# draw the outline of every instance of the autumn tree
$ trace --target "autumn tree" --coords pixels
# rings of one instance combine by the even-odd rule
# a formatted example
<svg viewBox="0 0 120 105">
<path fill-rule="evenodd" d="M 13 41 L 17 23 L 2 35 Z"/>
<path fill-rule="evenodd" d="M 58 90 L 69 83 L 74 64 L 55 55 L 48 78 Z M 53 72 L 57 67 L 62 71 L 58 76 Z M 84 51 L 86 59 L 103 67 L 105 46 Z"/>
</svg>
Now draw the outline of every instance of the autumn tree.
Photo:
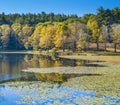
<svg viewBox="0 0 120 105">
<path fill-rule="evenodd" d="M 12 31 L 11 36 L 13 40 L 14 38 L 14 45 L 16 45 L 16 49 L 29 49 L 30 45 L 29 38 L 32 34 L 33 32 L 33 28 L 31 26 L 27 25 L 22 26 L 20 23 L 15 23 L 10 27 L 12 27 Z"/>
<path fill-rule="evenodd" d="M 47 47 L 46 44 L 47 46 L 46 42 L 47 44 L 46 40 L 47 42 L 46 36 L 47 36 L 46 32 L 47 26 L 46 25 L 42 26 L 42 28 L 40 34 L 40 43 L 39 44 L 40 48 L 46 48 Z"/>
<path fill-rule="evenodd" d="M 32 35 L 33 31 L 33 27 L 30 26 L 26 24 L 26 26 L 25 24 L 22 28 L 22 35 L 20 37 L 21 40 L 23 45 L 24 45 L 25 49 L 29 49 L 30 48 L 30 44 L 29 37 Z"/>
<path fill-rule="evenodd" d="M 43 24 L 43 25 L 40 35 L 40 46 L 41 48 L 50 49 L 54 47 L 56 45 L 54 45 L 56 33 L 56 25 L 55 27 L 54 23 L 47 23 Z"/>
<path fill-rule="evenodd" d="M 85 48 L 86 43 L 87 39 L 86 41 L 87 37 L 87 26 L 79 21 L 74 21 L 70 23 L 69 22 L 68 26 L 70 30 L 70 37 L 73 44 L 73 49 L 75 50 L 76 49 L 80 50 Z"/>
<path fill-rule="evenodd" d="M 55 38 L 55 42 L 54 43 L 56 48 L 60 48 L 64 49 L 66 43 L 65 43 L 69 35 L 69 30 L 66 24 L 62 23 L 58 23 L 57 26 L 56 34 Z"/>
<path fill-rule="evenodd" d="M 99 48 L 99 42 L 102 34 L 100 33 L 102 33 L 101 28 L 98 23 L 95 16 L 91 16 L 87 24 L 88 28 L 90 29 L 92 33 L 91 37 L 93 42 L 95 42 L 97 46 L 97 51 Z"/>
<path fill-rule="evenodd" d="M 79 32 L 78 38 L 76 44 L 76 48 L 79 50 L 86 50 L 86 47 L 88 34 L 87 31 L 88 33 L 87 28 L 88 27 L 84 24 L 82 24 L 80 29 Z"/>
<path fill-rule="evenodd" d="M 53 24 L 49 24 L 47 27 L 46 34 L 47 35 L 46 38 L 45 38 L 47 43 L 46 44 L 47 47 L 51 49 L 51 48 L 55 47 L 54 42 L 55 42 L 56 30 L 57 30 L 55 24 L 54 26 L 54 22 Z"/>
<path fill-rule="evenodd" d="M 114 52 L 117 52 L 117 45 L 120 44 L 120 24 L 113 24 L 112 27 L 112 38 L 114 45 Z"/>
<path fill-rule="evenodd" d="M 22 25 L 19 23 L 14 23 L 13 25 L 12 23 L 11 29 L 12 27 L 11 36 L 11 40 L 10 44 L 12 48 L 10 49 L 17 49 L 15 50 L 23 48 L 22 42 L 21 42 L 20 38 L 22 35 Z"/>
<path fill-rule="evenodd" d="M 30 42 L 33 49 L 34 50 L 39 50 L 40 46 L 39 47 L 40 41 L 40 34 L 42 27 L 43 26 L 39 23 L 40 24 L 37 24 L 33 33 L 29 38 L 29 42 Z"/>
<path fill-rule="evenodd" d="M 7 49 L 9 45 L 10 37 L 11 29 L 9 25 L 3 24 L 5 25 L 1 25 L 0 28 L 0 34 L 1 48 L 3 49 Z"/>
</svg>

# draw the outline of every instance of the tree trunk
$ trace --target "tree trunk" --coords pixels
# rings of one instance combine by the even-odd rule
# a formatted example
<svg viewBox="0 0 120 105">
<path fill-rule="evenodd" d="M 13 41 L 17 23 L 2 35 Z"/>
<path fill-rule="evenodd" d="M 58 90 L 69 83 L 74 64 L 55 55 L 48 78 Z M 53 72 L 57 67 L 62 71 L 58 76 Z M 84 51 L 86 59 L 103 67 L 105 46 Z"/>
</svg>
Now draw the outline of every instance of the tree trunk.
<svg viewBox="0 0 120 105">
<path fill-rule="evenodd" d="M 99 50 L 99 42 L 97 40 L 96 44 L 97 46 L 97 50 Z"/>
<path fill-rule="evenodd" d="M 72 51 L 75 52 L 76 50 L 76 42 L 73 42 L 73 46 Z"/>
<path fill-rule="evenodd" d="M 107 48 L 107 43 L 105 42 L 104 48 L 105 46 L 105 52 Z"/>
<path fill-rule="evenodd" d="M 86 42 L 84 46 L 84 51 L 86 52 L 87 49 Z"/>
<path fill-rule="evenodd" d="M 89 47 L 90 43 L 88 41 L 87 46 L 87 50 L 89 50 Z"/>
<path fill-rule="evenodd" d="M 117 52 L 117 44 L 115 42 L 114 47 L 114 52 Z"/>
</svg>

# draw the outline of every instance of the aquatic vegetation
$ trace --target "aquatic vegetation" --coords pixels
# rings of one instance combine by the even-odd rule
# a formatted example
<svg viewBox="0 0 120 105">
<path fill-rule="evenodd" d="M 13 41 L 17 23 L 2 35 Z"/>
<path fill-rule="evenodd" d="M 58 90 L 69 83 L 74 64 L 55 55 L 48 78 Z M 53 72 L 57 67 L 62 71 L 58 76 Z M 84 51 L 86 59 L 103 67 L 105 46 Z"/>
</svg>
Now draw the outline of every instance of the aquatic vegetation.
<svg viewBox="0 0 120 105">
<path fill-rule="evenodd" d="M 20 64 L 20 69 L 18 66 L 14 66 L 13 60 L 14 61 L 16 61 L 16 58 L 11 60 L 12 59 L 9 59 L 10 63 L 12 61 L 13 66 L 15 69 L 14 68 L 14 73 L 5 74 L 7 75 L 5 79 L 1 78 L 0 91 L 0 104 L 2 105 L 6 104 L 17 105 L 15 104 L 22 105 L 75 105 L 85 105 L 90 104 L 94 105 L 98 104 L 103 105 L 109 105 L 120 104 L 120 71 L 120 66 L 118 58 L 113 56 L 113 61 L 112 59 L 112 55 L 111 57 L 107 56 L 98 56 L 100 57 L 94 56 L 88 56 L 84 57 L 80 56 L 78 58 L 82 59 L 80 60 L 69 60 L 68 58 L 63 61 L 65 59 L 57 58 L 56 62 L 54 59 L 52 64 L 50 61 L 45 61 L 46 58 L 42 58 L 46 63 L 51 65 L 47 66 L 40 66 L 44 68 L 40 68 L 39 64 L 41 57 L 39 59 L 39 56 L 34 56 L 34 57 L 31 55 L 26 58 L 20 61 L 19 66 Z M 0 74 L 4 76 L 5 78 L 5 76 L 4 72 Z M 54 62 L 58 63 L 56 67 L 54 63 Z M 11 71 L 11 67 L 10 69 L 7 71 Z M 24 62 L 24 67 L 22 66 L 23 64 Z M 72 64 L 74 66 L 69 66 Z M 32 59 L 30 58 L 34 58 L 34 60 Z M 32 66 L 30 65 L 33 64 Z"/>
<path fill-rule="evenodd" d="M 4 90 L 4 92 L 2 91 L 4 98 L 5 99 L 11 96 L 11 94 L 6 94 L 9 92 L 11 92 L 15 94 L 15 96 L 13 96 L 13 100 L 14 98 L 16 99 L 15 102 L 16 104 L 23 105 L 57 105 L 78 105 L 95 104 L 119 104 L 120 102 L 120 98 L 115 98 L 108 96 L 109 97 L 101 96 L 96 96 L 96 92 L 94 91 L 86 91 L 81 88 L 79 89 L 75 88 L 71 88 L 63 86 L 59 86 L 59 84 L 53 84 L 45 82 L 14 82 L 10 83 L 3 84 L 7 87 L 0 87 L 1 90 Z M 6 101 L 7 104 L 7 102 L 6 100 L 2 100 L 2 101 Z M 2 97 L 1 94 L 0 96 Z M 12 86 L 10 85 L 12 84 Z M 14 97 L 18 97 L 16 98 Z M 15 105 L 14 103 L 13 105 Z"/>
</svg>

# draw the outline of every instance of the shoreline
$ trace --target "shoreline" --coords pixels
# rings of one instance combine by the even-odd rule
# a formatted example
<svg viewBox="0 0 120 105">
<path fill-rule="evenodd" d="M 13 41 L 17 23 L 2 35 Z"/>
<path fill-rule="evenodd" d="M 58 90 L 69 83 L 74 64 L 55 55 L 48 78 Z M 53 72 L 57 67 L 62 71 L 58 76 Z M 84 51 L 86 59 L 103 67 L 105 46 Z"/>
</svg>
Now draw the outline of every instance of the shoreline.
<svg viewBox="0 0 120 105">
<path fill-rule="evenodd" d="M 56 55 L 56 57 L 61 58 L 69 59 L 82 60 L 96 60 L 101 61 L 112 62 L 110 61 L 115 62 L 119 62 L 119 60 L 120 56 L 116 55 L 106 55 L 102 54 L 104 55 L 100 54 L 102 55 L 96 55 L 98 54 L 94 53 L 84 52 L 86 53 L 82 53 L 79 55 L 78 53 L 67 55 L 62 54 L 64 55 L 61 54 L 59 55 L 60 54 Z M 0 51 L 0 54 L 36 54 L 46 56 L 55 56 L 52 52 L 42 51 L 43 52 L 37 51 Z"/>
<path fill-rule="evenodd" d="M 34 51 L 0 51 L 0 54 L 40 54 L 40 52 L 36 51 L 38 52 Z"/>
</svg>

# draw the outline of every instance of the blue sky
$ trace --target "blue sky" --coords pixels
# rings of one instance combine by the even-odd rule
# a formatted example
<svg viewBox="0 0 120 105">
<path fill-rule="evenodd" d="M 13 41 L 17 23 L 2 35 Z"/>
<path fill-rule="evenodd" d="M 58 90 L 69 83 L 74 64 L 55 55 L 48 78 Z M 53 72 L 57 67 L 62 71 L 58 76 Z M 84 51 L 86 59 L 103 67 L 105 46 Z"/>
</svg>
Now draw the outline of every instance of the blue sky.
<svg viewBox="0 0 120 105">
<path fill-rule="evenodd" d="M 97 12 L 97 8 L 101 6 L 102 6 L 106 9 L 107 8 L 111 9 L 115 7 L 120 7 L 120 0 L 0 0 L 1 1 L 0 4 L 0 13 L 4 12 L 8 14 L 11 13 L 41 13 L 43 11 L 47 13 L 51 13 L 52 12 L 56 13 L 73 14 L 77 14 L 78 16 L 82 16 L 83 14 L 90 13 L 95 13 Z"/>
</svg>

